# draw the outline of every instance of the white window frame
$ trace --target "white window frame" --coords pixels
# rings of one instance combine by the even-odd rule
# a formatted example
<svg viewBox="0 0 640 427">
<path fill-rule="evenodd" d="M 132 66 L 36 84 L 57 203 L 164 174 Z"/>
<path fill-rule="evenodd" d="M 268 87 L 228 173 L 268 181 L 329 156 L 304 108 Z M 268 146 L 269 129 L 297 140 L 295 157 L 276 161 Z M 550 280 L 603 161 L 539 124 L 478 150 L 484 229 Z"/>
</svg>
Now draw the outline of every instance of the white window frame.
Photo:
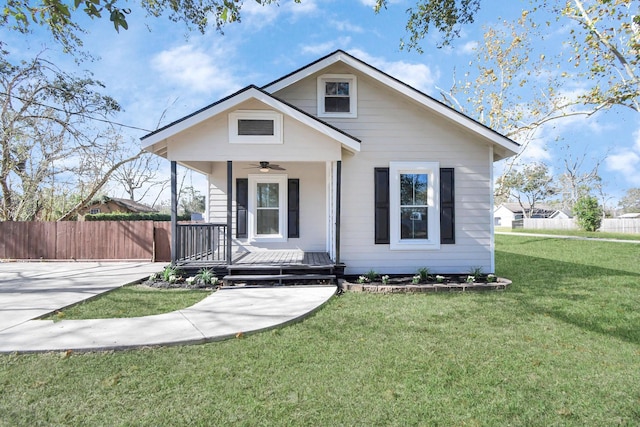
<svg viewBox="0 0 640 427">
<path fill-rule="evenodd" d="M 440 249 L 440 223 L 439 162 L 390 162 L 389 166 L 390 198 L 390 250 L 435 250 Z M 428 239 L 401 239 L 400 174 L 428 174 L 428 191 L 427 199 L 428 208 L 427 221 Z"/>
<path fill-rule="evenodd" d="M 239 110 L 229 113 L 228 117 L 229 123 L 229 142 L 236 144 L 283 144 L 283 115 L 275 111 L 267 110 Z M 239 135 L 238 124 L 239 120 L 274 120 L 274 135 Z"/>
<path fill-rule="evenodd" d="M 284 174 L 248 174 L 248 181 L 248 235 L 251 242 L 286 242 L 288 234 L 287 230 L 288 218 L 288 201 L 287 197 L 288 191 L 288 175 Z M 279 183 L 279 234 L 257 235 L 257 183 Z"/>
<path fill-rule="evenodd" d="M 326 74 L 318 77 L 317 82 L 317 111 L 318 117 L 353 118 L 357 118 L 357 79 L 355 75 L 347 74 Z M 325 112 L 325 82 L 349 82 L 349 86 L 350 112 Z"/>
</svg>

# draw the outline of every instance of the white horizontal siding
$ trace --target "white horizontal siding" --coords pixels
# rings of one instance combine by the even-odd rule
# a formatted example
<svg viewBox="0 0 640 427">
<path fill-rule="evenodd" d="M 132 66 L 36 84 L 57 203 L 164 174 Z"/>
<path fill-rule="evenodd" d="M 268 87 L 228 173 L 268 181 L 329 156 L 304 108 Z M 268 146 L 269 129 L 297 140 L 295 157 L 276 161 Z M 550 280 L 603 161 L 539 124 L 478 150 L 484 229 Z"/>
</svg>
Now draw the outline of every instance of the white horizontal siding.
<svg viewBox="0 0 640 427">
<path fill-rule="evenodd" d="M 326 195 L 325 176 L 326 164 L 322 162 L 280 162 L 279 165 L 287 170 L 268 172 L 287 174 L 287 178 L 296 178 L 300 180 L 300 238 L 289 238 L 287 242 L 271 243 L 251 243 L 246 239 L 236 239 L 236 194 L 233 195 L 233 245 L 235 251 L 251 251 L 265 249 L 301 249 L 307 251 L 326 251 Z M 227 223 L 227 205 L 227 167 L 226 162 L 214 162 L 212 166 L 212 172 L 209 176 L 209 221 Z M 236 178 L 245 178 L 250 174 L 260 173 L 250 162 L 233 162 L 233 187 L 235 192 L 235 186 Z"/>
<path fill-rule="evenodd" d="M 347 274 L 359 274 L 373 269 L 380 273 L 412 273 L 422 267 L 429 267 L 433 272 L 452 273 L 463 273 L 474 267 L 480 267 L 488 273 L 492 267 L 491 230 L 491 174 L 490 147 L 471 133 L 365 76 L 357 73 L 358 81 L 358 117 L 354 119 L 324 119 L 329 123 L 362 140 L 360 153 L 343 156 L 341 235 L 341 261 L 347 265 Z M 456 245 L 442 245 L 438 251 L 391 251 L 388 245 L 374 245 L 374 167 L 388 167 L 390 161 L 436 161 L 443 167 L 455 167 Z M 311 76 L 275 94 L 311 114 L 316 114 L 316 79 L 319 74 L 332 73 L 353 73 L 342 65 Z"/>
</svg>

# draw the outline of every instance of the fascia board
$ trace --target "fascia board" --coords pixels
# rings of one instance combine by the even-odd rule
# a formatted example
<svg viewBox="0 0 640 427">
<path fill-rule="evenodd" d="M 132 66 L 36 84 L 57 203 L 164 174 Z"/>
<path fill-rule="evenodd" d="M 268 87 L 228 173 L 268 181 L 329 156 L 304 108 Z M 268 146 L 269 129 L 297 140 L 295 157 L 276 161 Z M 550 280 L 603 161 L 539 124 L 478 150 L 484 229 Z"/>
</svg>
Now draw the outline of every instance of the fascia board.
<svg viewBox="0 0 640 427">
<path fill-rule="evenodd" d="M 388 86 L 409 98 L 433 111 L 437 114 L 466 128 L 495 145 L 501 146 L 511 155 L 518 154 L 519 146 L 509 139 L 463 114 L 436 101 L 421 92 L 358 60 L 342 51 L 338 51 L 319 61 L 281 80 L 277 81 L 262 88 L 266 92 L 273 93 L 297 82 L 337 62 L 342 62 L 362 73 Z"/>
<path fill-rule="evenodd" d="M 146 150 L 153 145 L 177 134 L 238 105 L 250 99 L 255 99 L 286 115 L 291 117 L 320 132 L 341 143 L 343 147 L 353 152 L 360 152 L 360 147 L 358 142 L 322 123 L 309 117 L 297 110 L 283 103 L 254 87 L 252 87 L 232 97 L 212 106 L 192 116 L 178 122 L 154 134 L 152 134 L 142 140 L 142 148 Z"/>
</svg>

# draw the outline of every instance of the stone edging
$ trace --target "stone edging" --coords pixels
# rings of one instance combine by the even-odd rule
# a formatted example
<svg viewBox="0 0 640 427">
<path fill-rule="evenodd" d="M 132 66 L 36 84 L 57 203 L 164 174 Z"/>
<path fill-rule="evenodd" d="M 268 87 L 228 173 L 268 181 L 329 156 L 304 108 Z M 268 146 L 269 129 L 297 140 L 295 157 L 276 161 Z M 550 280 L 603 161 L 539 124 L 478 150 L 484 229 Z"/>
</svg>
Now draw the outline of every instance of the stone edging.
<svg viewBox="0 0 640 427">
<path fill-rule="evenodd" d="M 341 285 L 342 289 L 346 291 L 359 292 L 382 293 L 412 293 L 435 292 L 453 292 L 504 290 L 513 282 L 504 278 L 498 278 L 496 282 L 466 283 L 442 283 L 424 284 L 416 285 L 412 284 L 402 285 L 392 285 L 360 284 L 343 281 Z"/>
</svg>

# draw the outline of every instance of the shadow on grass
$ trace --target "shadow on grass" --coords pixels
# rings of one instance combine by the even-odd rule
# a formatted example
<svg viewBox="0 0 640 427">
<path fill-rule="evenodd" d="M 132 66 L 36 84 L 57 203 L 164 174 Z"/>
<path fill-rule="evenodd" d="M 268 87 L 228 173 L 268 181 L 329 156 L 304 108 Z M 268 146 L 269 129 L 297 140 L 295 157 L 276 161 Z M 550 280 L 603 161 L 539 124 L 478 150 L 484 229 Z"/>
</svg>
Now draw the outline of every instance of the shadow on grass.
<svg viewBox="0 0 640 427">
<path fill-rule="evenodd" d="M 496 250 L 496 263 L 500 269 L 499 274 L 514 281 L 508 292 L 510 297 L 514 299 L 529 312 L 551 317 L 586 330 L 611 336 L 640 345 L 640 313 L 637 309 L 640 304 L 640 274 L 622 270 L 531 256 Z"/>
</svg>

